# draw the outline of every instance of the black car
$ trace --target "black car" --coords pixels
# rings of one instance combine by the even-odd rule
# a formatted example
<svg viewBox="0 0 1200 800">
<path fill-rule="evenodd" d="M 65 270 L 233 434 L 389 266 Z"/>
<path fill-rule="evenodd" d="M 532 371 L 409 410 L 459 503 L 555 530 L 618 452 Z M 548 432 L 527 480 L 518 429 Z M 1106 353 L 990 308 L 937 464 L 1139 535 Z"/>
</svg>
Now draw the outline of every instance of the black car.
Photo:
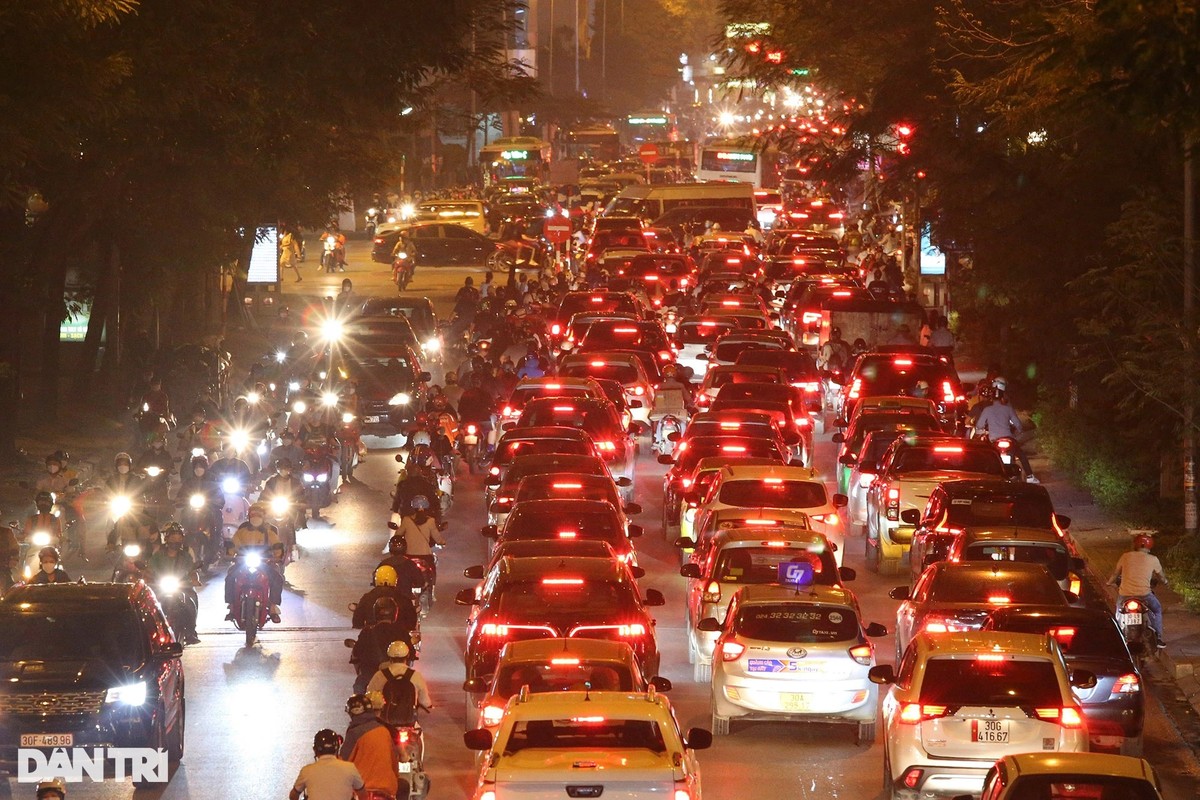
<svg viewBox="0 0 1200 800">
<path fill-rule="evenodd" d="M 382 232 L 377 232 L 373 239 L 371 256 L 373 261 L 391 265 L 393 261 L 393 252 L 400 237 L 399 228 Z"/>
<path fill-rule="evenodd" d="M 424 407 L 430 373 L 422 371 L 415 351 L 407 346 L 389 347 L 378 345 L 353 351 L 338 363 L 340 370 L 348 379 L 356 382 L 362 433 L 373 435 L 386 436 L 400 433 Z"/>
<path fill-rule="evenodd" d="M 373 297 L 366 300 L 359 311 L 362 316 L 381 317 L 402 317 L 407 319 L 419 343 L 421 352 L 428 357 L 440 350 L 441 344 L 437 316 L 432 303 L 428 298 L 407 294 L 396 296 Z"/>
<path fill-rule="evenodd" d="M 430 222 L 413 225 L 400 230 L 400 242 L 416 266 L 496 266 L 499 258 L 499 247 L 496 242 L 463 226 L 447 223 Z"/>
<path fill-rule="evenodd" d="M 1123 755 L 1142 756 L 1144 708 L 1144 684 L 1123 637 L 1111 614 L 1106 609 L 1027 607 L 1014 606 L 993 611 L 983 629 L 989 630 L 1052 635 L 1058 642 L 1069 671 L 1081 670 L 1094 673 L 1097 679 L 1094 688 L 1073 688 L 1082 705 L 1092 748 L 1119 749 Z"/>
<path fill-rule="evenodd" d="M 48 755 L 54 748 L 165 748 L 170 762 L 180 761 L 184 748 L 185 704 L 182 650 L 152 591 L 142 582 L 134 584 L 65 584 L 16 586 L 0 600 L 0 678 L 5 688 L 0 695 L 0 769 L 13 770 L 18 764 L 18 748 L 37 749 Z"/>
</svg>

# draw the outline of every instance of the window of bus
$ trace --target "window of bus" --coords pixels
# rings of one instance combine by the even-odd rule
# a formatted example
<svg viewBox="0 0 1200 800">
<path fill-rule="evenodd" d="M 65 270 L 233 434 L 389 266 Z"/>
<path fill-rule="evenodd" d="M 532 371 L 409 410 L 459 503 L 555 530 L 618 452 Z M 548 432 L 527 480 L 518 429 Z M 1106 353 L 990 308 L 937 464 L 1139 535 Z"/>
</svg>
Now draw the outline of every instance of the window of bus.
<svg viewBox="0 0 1200 800">
<path fill-rule="evenodd" d="M 714 148 L 703 150 L 701 157 L 701 172 L 726 172 L 744 174 L 751 174 L 757 171 L 758 156 L 752 152 L 727 149 Z"/>
</svg>

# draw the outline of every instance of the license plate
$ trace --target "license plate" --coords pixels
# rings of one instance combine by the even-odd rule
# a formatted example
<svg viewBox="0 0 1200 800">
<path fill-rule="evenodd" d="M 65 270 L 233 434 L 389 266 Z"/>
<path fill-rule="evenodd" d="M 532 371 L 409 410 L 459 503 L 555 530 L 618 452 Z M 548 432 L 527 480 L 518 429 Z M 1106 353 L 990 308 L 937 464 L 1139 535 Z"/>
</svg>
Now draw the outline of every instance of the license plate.
<svg viewBox="0 0 1200 800">
<path fill-rule="evenodd" d="M 468 434 L 464 436 L 464 443 L 467 445 L 478 445 L 478 435 L 472 435 Z"/>
<path fill-rule="evenodd" d="M 400 773 L 407 774 L 412 772 L 412 766 L 411 762 L 400 762 L 398 765 L 398 772 Z"/>
<path fill-rule="evenodd" d="M 377 424 L 381 422 L 381 417 L 377 415 L 372 416 L 365 416 L 362 421 L 366 424 Z"/>
<path fill-rule="evenodd" d="M 1121 626 L 1140 626 L 1143 622 L 1143 617 L 1142 613 L 1139 612 L 1135 613 L 1120 613 L 1120 622 Z"/>
<path fill-rule="evenodd" d="M 810 709 L 809 695 L 804 693 L 780 693 L 780 704 L 783 710 L 788 711 L 804 711 Z"/>
<path fill-rule="evenodd" d="M 992 720 L 972 720 L 972 741 L 979 743 L 1009 743 L 1009 725 L 1008 721 Z"/>
<path fill-rule="evenodd" d="M 20 737 L 20 747 L 25 748 L 34 748 L 73 747 L 73 733 L 63 733 L 61 734 L 22 734 Z"/>
</svg>

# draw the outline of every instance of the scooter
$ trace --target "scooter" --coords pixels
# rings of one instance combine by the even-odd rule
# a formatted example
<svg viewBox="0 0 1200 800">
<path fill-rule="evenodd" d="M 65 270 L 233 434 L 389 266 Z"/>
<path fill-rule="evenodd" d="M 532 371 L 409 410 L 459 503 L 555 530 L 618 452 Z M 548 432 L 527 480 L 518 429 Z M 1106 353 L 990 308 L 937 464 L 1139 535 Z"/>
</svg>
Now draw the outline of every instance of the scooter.
<svg viewBox="0 0 1200 800">
<path fill-rule="evenodd" d="M 307 449 L 301 478 L 305 486 L 304 506 L 310 510 L 313 521 L 321 519 L 320 511 L 331 503 L 332 493 L 330 486 L 332 477 L 333 459 L 322 449 Z"/>
<path fill-rule="evenodd" d="M 245 633 L 245 647 L 250 648 L 254 645 L 258 633 L 270 619 L 270 580 L 267 574 L 270 564 L 263 551 L 258 549 L 241 549 L 233 568 L 238 570 L 234 578 L 233 607 L 234 626 Z"/>
<path fill-rule="evenodd" d="M 116 583 L 134 583 L 143 579 L 146 569 L 146 564 L 143 557 L 147 552 L 140 543 L 135 542 L 123 543 L 120 555 L 117 560 L 113 570 L 111 582 Z"/>
<path fill-rule="evenodd" d="M 275 525 L 284 548 L 283 565 L 285 566 L 295 560 L 298 554 L 296 539 L 296 511 L 290 498 L 282 495 L 275 495 L 269 502 L 270 513 Z"/>
<path fill-rule="evenodd" d="M 657 420 L 654 427 L 651 449 L 657 455 L 672 455 L 675 448 L 675 443 L 682 435 L 684 428 L 683 421 L 678 417 L 672 414 L 666 414 Z"/>
<path fill-rule="evenodd" d="M 427 796 L 431 782 L 424 768 L 425 745 L 422 726 L 415 720 L 415 713 L 412 725 L 396 726 L 397 743 L 408 756 L 407 760 L 402 760 L 398 765 L 400 777 L 409 783 L 409 798 L 423 798 Z"/>
<path fill-rule="evenodd" d="M 187 636 L 193 634 L 198 610 L 198 600 L 190 576 L 182 576 L 171 574 L 156 576 L 154 587 L 155 594 L 173 630 L 181 641 Z"/>
<path fill-rule="evenodd" d="M 1132 654 L 1140 666 L 1147 657 L 1153 657 L 1158 651 L 1158 641 L 1157 636 L 1149 620 L 1149 612 L 1144 599 L 1139 597 L 1126 598 L 1119 608 L 1116 616 L 1118 625 Z"/>
<path fill-rule="evenodd" d="M 209 497 L 200 492 L 194 492 L 186 500 L 186 504 L 180 513 L 180 521 L 184 528 L 186 546 L 197 555 L 204 570 L 219 558 L 217 532 L 222 525 L 217 519 L 217 510 L 212 507 Z"/>
<path fill-rule="evenodd" d="M 337 438 L 340 444 L 340 462 L 345 479 L 350 482 L 353 478 L 354 469 L 359 460 L 359 454 L 362 450 L 361 445 L 361 423 L 353 413 L 347 411 L 341 414 L 341 427 Z"/>
<path fill-rule="evenodd" d="M 458 444 L 461 458 L 467 465 L 469 473 L 473 475 L 481 468 L 480 453 L 480 430 L 478 425 L 474 423 L 467 423 L 462 429 Z"/>
</svg>

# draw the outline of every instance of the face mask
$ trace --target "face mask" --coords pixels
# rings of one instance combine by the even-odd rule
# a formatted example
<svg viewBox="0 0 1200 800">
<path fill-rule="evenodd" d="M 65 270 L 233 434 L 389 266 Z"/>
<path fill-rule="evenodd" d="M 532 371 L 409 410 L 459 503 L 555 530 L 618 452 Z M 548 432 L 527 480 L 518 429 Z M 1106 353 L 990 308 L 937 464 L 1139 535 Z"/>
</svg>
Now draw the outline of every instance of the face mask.
<svg viewBox="0 0 1200 800">
<path fill-rule="evenodd" d="M 419 524 L 421 524 L 428 519 L 428 515 L 423 511 L 419 511 L 414 515 L 415 521 Z"/>
<path fill-rule="evenodd" d="M 183 543 L 178 541 L 168 540 L 166 543 L 166 547 L 171 550 L 177 550 L 182 549 Z"/>
<path fill-rule="evenodd" d="M 206 471 L 204 467 L 198 467 L 193 470 L 195 477 L 202 477 Z"/>
<path fill-rule="evenodd" d="M 41 561 L 41 568 L 45 573 L 50 574 L 56 570 L 57 566 L 57 562 L 49 561 Z"/>
<path fill-rule="evenodd" d="M 286 478 L 291 475 L 291 469 L 281 469 L 279 472 L 280 476 Z"/>
<path fill-rule="evenodd" d="M 261 527 L 265 519 L 261 516 L 251 516 L 249 519 L 250 524 L 254 527 Z"/>
<path fill-rule="evenodd" d="M 126 464 L 122 464 L 117 467 L 118 474 L 127 474 L 131 468 Z"/>
<path fill-rule="evenodd" d="M 58 473 L 60 469 L 59 465 L 55 464 L 50 464 L 52 465 L 48 465 L 47 469 L 50 474 L 54 474 Z"/>
</svg>

